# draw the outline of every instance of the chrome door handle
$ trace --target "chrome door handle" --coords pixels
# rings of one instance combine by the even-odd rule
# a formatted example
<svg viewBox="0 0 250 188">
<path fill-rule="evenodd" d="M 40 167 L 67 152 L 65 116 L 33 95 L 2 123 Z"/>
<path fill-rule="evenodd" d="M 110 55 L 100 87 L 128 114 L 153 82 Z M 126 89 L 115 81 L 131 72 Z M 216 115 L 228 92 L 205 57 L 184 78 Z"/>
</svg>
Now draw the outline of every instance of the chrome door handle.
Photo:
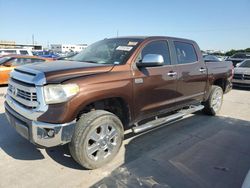
<svg viewBox="0 0 250 188">
<path fill-rule="evenodd" d="M 177 75 L 177 72 L 170 72 L 166 75 L 173 77 Z"/>
<path fill-rule="evenodd" d="M 207 70 L 204 68 L 200 68 L 199 71 L 203 73 Z"/>
</svg>

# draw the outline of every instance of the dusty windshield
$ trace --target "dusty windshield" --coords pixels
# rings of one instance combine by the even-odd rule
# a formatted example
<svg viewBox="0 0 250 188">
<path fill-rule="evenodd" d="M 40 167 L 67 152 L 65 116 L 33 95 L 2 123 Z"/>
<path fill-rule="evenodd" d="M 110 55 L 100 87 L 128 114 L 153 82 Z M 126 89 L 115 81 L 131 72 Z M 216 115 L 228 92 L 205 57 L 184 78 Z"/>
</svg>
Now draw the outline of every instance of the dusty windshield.
<svg viewBox="0 0 250 188">
<path fill-rule="evenodd" d="M 132 52 L 137 48 L 139 44 L 142 40 L 140 39 L 120 38 L 117 38 L 115 39 L 105 39 L 101 41 L 94 43 L 77 55 L 71 58 L 71 60 L 76 61 L 88 62 L 92 63 L 105 64 L 124 64 L 129 57 Z"/>
<path fill-rule="evenodd" d="M 248 61 L 244 61 L 239 67 L 241 67 L 250 68 L 250 60 L 246 60 Z"/>
</svg>

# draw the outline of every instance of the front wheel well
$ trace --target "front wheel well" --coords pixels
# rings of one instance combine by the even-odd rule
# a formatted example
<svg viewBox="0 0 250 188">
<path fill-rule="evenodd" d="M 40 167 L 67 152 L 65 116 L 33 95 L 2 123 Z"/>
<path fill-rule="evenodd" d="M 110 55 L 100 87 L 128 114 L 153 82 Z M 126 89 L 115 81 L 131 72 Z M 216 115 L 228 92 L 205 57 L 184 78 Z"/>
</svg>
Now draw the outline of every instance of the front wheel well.
<svg viewBox="0 0 250 188">
<path fill-rule="evenodd" d="M 131 115 L 130 114 L 129 106 L 122 98 L 118 97 L 113 97 L 115 98 L 109 98 L 92 102 L 84 107 L 80 112 L 77 117 L 78 120 L 82 114 L 87 113 L 94 110 L 103 110 L 108 111 L 116 115 L 121 121 L 125 129 L 128 127 L 130 120 Z"/>
</svg>

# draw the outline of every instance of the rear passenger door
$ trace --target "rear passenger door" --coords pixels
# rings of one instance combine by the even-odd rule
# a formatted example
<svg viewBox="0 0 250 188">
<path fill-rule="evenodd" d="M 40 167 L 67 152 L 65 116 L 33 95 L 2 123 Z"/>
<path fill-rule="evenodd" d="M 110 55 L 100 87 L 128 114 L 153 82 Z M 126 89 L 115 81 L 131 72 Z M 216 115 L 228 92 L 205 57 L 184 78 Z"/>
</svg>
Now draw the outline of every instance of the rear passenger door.
<svg viewBox="0 0 250 188">
<path fill-rule="evenodd" d="M 207 81 L 207 72 L 206 67 L 203 60 L 198 58 L 198 54 L 196 52 L 198 49 L 199 51 L 198 46 L 194 46 L 194 44 L 187 42 L 179 41 L 175 41 L 173 42 L 175 53 L 176 53 L 177 63 L 177 67 L 176 65 L 177 71 L 177 91 L 180 95 L 180 97 L 178 97 L 176 101 L 177 103 L 181 103 L 181 105 L 183 105 L 187 103 L 194 103 L 199 101 L 203 99 L 204 94 Z"/>
<path fill-rule="evenodd" d="M 175 99 L 177 95 L 176 90 L 176 75 L 170 73 L 175 72 L 175 65 L 172 65 L 171 60 L 168 42 L 167 40 L 157 40 L 148 43 L 143 47 L 141 51 L 138 55 L 136 62 L 141 61 L 145 55 L 150 54 L 155 54 L 162 55 L 164 59 L 164 66 L 152 67 L 136 68 L 133 74 L 134 94 L 134 113 L 136 117 L 140 120 L 160 113 L 164 111 L 168 108 L 173 106 Z"/>
</svg>

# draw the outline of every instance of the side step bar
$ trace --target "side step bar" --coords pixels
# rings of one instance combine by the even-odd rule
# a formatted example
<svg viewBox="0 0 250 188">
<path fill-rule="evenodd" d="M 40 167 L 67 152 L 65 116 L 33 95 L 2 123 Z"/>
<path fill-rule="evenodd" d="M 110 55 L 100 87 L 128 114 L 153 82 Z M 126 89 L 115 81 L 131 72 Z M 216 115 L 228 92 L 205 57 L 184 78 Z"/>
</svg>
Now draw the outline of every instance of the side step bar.
<svg viewBox="0 0 250 188">
<path fill-rule="evenodd" d="M 172 122 L 176 120 L 182 119 L 183 117 L 187 115 L 195 112 L 198 111 L 202 110 L 205 107 L 202 105 L 195 106 L 191 105 L 188 109 L 183 109 L 174 114 L 167 116 L 162 118 L 156 119 L 145 124 L 131 128 L 134 133 L 139 133 L 162 125 L 168 123 Z"/>
</svg>

